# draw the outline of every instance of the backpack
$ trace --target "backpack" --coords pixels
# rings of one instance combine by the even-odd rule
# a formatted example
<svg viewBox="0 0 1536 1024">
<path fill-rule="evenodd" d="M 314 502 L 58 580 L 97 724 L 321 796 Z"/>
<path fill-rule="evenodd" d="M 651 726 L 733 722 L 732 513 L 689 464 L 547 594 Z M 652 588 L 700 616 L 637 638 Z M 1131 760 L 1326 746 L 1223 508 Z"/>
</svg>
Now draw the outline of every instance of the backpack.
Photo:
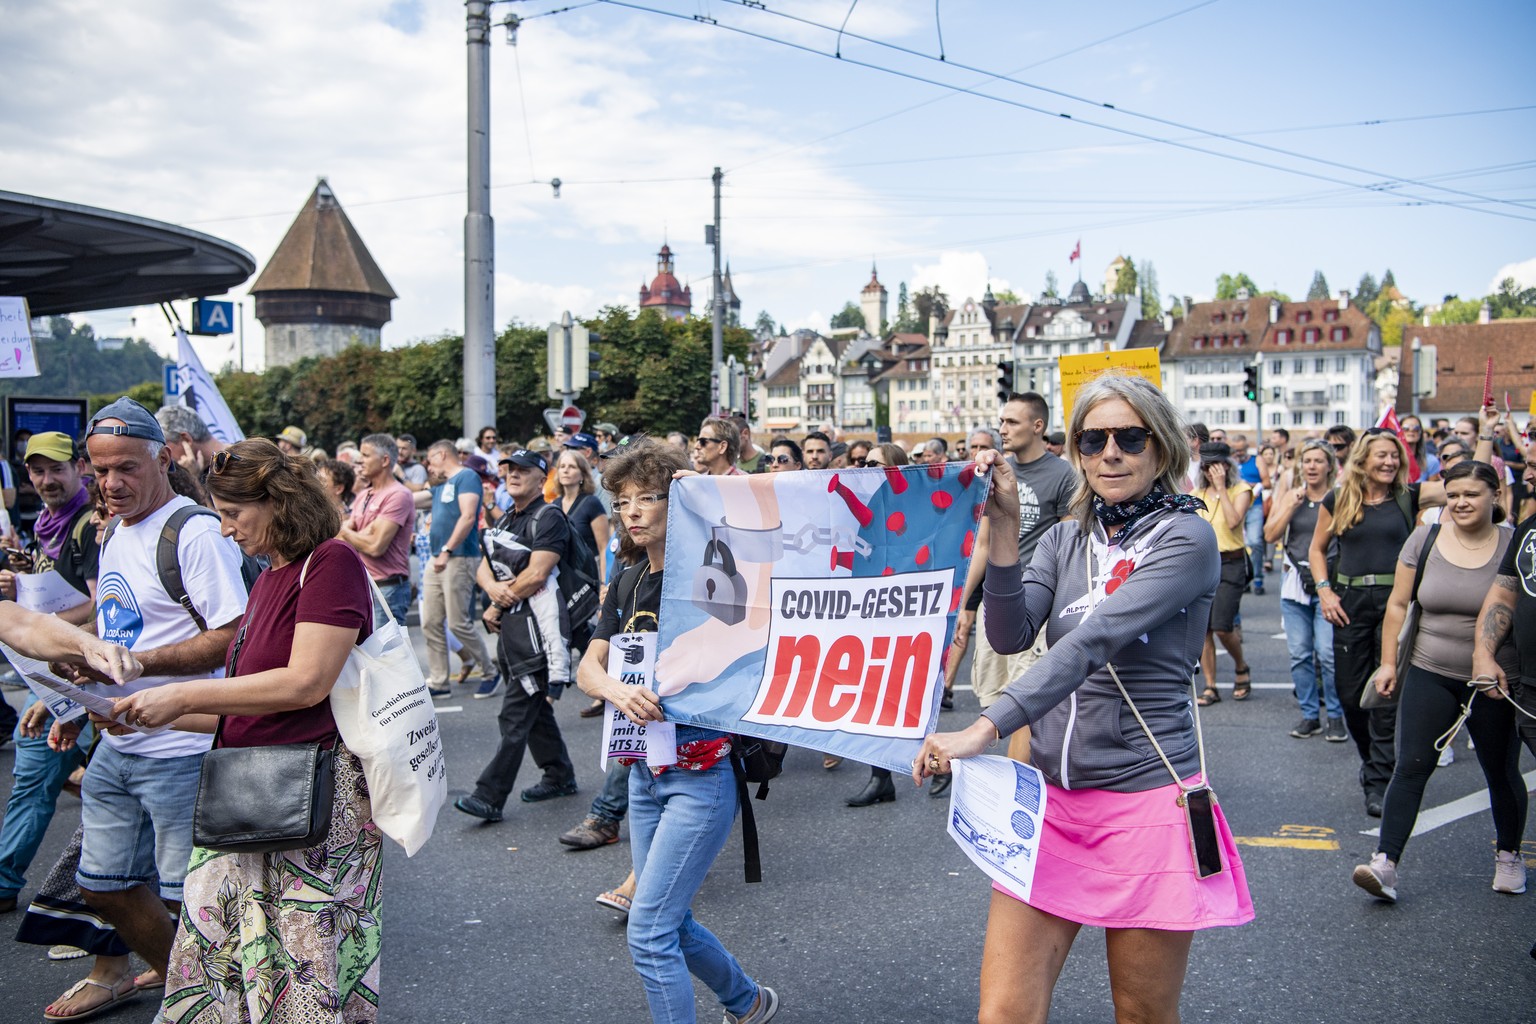
<svg viewBox="0 0 1536 1024">
<path fill-rule="evenodd" d="M 572 529 L 568 529 L 565 551 L 558 564 L 557 587 L 565 607 L 571 632 L 570 646 L 583 651 L 589 643 L 594 632 L 596 616 L 600 608 L 599 595 L 599 582 L 595 573 L 596 554 L 584 538 Z M 536 513 L 530 527 L 531 534 L 547 508 L 554 508 L 557 514 L 564 515 L 557 505 L 549 503 Z"/>
<path fill-rule="evenodd" d="M 184 585 L 178 555 L 179 534 L 187 521 L 194 516 L 205 515 L 217 517 L 218 513 L 204 506 L 194 504 L 182 507 L 173 512 L 161 529 L 156 550 L 156 565 L 160 582 L 167 595 L 183 607 L 201 631 L 206 631 L 208 627 L 204 619 L 195 609 Z M 242 551 L 241 578 L 248 593 L 262 569 L 259 561 Z M 114 516 L 108 523 L 101 542 L 103 550 L 122 518 Z"/>
</svg>

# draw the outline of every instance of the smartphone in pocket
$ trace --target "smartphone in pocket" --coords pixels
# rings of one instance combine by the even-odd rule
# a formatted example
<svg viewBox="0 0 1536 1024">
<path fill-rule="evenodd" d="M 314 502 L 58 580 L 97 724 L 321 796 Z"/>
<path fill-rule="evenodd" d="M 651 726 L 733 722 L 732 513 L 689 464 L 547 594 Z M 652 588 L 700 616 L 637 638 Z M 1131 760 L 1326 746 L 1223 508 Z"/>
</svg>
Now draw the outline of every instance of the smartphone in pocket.
<svg viewBox="0 0 1536 1024">
<path fill-rule="evenodd" d="M 1206 878 L 1221 873 L 1224 869 L 1214 811 L 1214 794 L 1207 786 L 1184 792 L 1183 801 L 1198 878 Z"/>
</svg>

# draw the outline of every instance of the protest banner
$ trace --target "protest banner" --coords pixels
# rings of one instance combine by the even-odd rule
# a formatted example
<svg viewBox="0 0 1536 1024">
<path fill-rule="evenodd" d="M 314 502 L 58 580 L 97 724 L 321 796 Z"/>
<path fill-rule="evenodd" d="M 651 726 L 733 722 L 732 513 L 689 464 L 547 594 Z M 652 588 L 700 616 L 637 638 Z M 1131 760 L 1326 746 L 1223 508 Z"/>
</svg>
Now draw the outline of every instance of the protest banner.
<svg viewBox="0 0 1536 1024">
<path fill-rule="evenodd" d="M 1075 394 L 1084 384 L 1108 372 L 1117 372 L 1142 377 L 1161 389 L 1162 383 L 1158 350 L 1151 348 L 1131 348 L 1127 349 L 1060 356 L 1058 360 L 1060 376 L 1063 423 L 1070 423 Z"/>
<path fill-rule="evenodd" d="M 973 463 L 958 463 L 680 479 L 670 493 L 656 678 L 667 719 L 808 747 L 905 772 L 926 734 L 932 732 L 942 691 L 943 667 L 989 481 Z"/>
<path fill-rule="evenodd" d="M 605 705 L 604 737 L 600 749 L 600 769 L 606 772 L 611 762 L 620 758 L 643 760 L 652 768 L 676 764 L 675 724 L 669 721 L 635 725 L 610 703 Z M 607 671 L 614 678 L 627 685 L 650 686 L 653 678 L 657 634 L 652 632 L 618 634 L 611 638 Z"/>
<path fill-rule="evenodd" d="M 30 315 L 26 298 L 0 295 L 0 377 L 22 378 L 40 376 L 40 370 L 37 364 L 30 323 Z"/>
<path fill-rule="evenodd" d="M 182 328 L 177 325 L 175 332 L 178 342 L 177 378 L 179 386 L 178 403 L 195 410 L 213 437 L 227 445 L 245 439 L 245 435 Z"/>
</svg>

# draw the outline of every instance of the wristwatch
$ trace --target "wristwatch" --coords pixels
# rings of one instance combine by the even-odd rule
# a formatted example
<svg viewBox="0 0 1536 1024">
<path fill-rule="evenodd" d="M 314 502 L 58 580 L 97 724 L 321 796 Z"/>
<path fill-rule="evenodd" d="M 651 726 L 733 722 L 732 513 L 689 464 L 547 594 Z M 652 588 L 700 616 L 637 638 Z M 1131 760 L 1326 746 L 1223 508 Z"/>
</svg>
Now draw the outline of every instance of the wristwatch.
<svg viewBox="0 0 1536 1024">
<path fill-rule="evenodd" d="M 1331 589 L 1332 587 L 1331 582 L 1326 579 L 1314 581 L 1314 589 Z"/>
</svg>

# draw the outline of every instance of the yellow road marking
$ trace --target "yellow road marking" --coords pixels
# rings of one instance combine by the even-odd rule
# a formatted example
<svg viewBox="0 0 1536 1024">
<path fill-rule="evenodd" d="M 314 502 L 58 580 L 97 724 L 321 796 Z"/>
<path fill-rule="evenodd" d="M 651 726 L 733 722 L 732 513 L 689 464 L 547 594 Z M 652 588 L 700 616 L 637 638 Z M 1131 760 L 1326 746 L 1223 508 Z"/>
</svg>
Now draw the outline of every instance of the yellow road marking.
<svg viewBox="0 0 1536 1024">
<path fill-rule="evenodd" d="M 1339 843 L 1334 840 L 1285 836 L 1257 836 L 1253 837 L 1233 836 L 1234 842 L 1240 845 L 1260 847 L 1279 847 L 1312 850 L 1339 850 Z"/>
</svg>

